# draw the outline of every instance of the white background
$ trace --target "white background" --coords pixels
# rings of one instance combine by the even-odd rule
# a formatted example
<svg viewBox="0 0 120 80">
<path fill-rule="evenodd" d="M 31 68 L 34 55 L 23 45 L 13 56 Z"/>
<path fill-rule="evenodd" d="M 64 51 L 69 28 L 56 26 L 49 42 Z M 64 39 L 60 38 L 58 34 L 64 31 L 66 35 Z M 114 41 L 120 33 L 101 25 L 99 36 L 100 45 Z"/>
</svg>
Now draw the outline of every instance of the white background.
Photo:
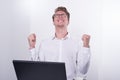
<svg viewBox="0 0 120 80">
<path fill-rule="evenodd" d="M 91 39 L 90 43 L 91 47 L 91 54 L 92 52 L 91 61 L 90 68 L 89 68 L 87 80 L 120 80 L 119 73 L 120 75 L 120 62 L 119 64 L 120 58 L 120 46 L 120 35 L 119 37 L 120 32 L 118 28 L 120 27 L 120 0 L 0 0 L 0 80 L 17 80 L 16 77 L 13 66 L 12 61 L 14 59 L 21 59 L 30 60 L 30 57 L 28 51 L 28 45 L 27 38 L 30 33 L 36 33 L 37 37 L 37 46 L 39 45 L 40 41 L 49 37 L 53 35 L 54 33 L 54 28 L 52 20 L 52 16 L 54 12 L 54 9 L 59 6 L 64 6 L 67 8 L 71 15 L 70 19 L 70 23 L 68 27 L 68 29 L 72 36 L 79 38 L 81 38 L 82 34 L 86 33 L 91 35 Z"/>
</svg>

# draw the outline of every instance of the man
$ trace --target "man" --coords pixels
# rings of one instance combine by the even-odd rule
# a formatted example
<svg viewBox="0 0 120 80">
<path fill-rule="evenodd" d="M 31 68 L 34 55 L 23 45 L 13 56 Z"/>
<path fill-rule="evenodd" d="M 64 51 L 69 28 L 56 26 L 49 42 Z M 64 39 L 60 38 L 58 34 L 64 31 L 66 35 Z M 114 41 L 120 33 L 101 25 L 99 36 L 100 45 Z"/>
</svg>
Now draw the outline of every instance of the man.
<svg viewBox="0 0 120 80">
<path fill-rule="evenodd" d="M 67 30 L 67 27 L 69 23 L 70 15 L 66 8 L 64 7 L 59 7 L 55 9 L 55 13 L 52 17 L 53 19 L 53 23 L 55 27 L 55 36 L 50 39 L 43 41 L 40 45 L 39 53 L 38 55 L 35 51 L 36 37 L 36 35 L 35 34 L 31 34 L 28 38 L 30 48 L 31 58 L 34 60 L 48 61 L 61 62 L 65 62 L 67 78 L 67 80 L 74 80 L 77 76 L 83 77 L 85 76 L 88 70 L 90 58 L 90 53 L 89 44 L 90 36 L 85 34 L 82 37 L 83 44 L 81 48 L 78 42 L 69 37 L 69 34 Z"/>
</svg>

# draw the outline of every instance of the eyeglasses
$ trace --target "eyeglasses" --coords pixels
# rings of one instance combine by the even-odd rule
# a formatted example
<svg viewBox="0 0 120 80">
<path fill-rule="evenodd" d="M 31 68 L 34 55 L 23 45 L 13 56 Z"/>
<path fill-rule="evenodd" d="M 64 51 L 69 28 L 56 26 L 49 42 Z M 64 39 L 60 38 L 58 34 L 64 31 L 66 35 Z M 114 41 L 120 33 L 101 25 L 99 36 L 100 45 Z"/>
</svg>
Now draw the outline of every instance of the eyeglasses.
<svg viewBox="0 0 120 80">
<path fill-rule="evenodd" d="M 62 17 L 66 17 L 68 15 L 64 14 L 54 14 L 54 17 L 60 17 L 61 16 Z"/>
</svg>

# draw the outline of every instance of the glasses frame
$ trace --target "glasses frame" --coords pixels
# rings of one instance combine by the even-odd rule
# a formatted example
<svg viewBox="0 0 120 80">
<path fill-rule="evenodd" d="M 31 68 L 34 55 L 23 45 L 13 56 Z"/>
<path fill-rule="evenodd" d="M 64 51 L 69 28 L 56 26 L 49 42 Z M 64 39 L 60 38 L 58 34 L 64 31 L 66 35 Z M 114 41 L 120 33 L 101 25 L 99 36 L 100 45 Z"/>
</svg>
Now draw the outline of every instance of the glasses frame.
<svg viewBox="0 0 120 80">
<path fill-rule="evenodd" d="M 67 15 L 65 14 L 54 14 L 55 19 L 56 18 L 61 17 L 67 17 Z"/>
</svg>

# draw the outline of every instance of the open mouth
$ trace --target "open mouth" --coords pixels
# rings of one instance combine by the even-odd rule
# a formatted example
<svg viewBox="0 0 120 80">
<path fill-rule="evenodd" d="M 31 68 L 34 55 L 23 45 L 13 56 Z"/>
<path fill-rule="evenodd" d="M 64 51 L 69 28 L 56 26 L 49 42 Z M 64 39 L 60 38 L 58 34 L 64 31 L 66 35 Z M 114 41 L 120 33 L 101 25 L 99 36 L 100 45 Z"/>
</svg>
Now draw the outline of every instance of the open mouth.
<svg viewBox="0 0 120 80">
<path fill-rule="evenodd" d="M 63 20 L 58 20 L 59 23 L 63 23 L 65 21 Z"/>
</svg>

